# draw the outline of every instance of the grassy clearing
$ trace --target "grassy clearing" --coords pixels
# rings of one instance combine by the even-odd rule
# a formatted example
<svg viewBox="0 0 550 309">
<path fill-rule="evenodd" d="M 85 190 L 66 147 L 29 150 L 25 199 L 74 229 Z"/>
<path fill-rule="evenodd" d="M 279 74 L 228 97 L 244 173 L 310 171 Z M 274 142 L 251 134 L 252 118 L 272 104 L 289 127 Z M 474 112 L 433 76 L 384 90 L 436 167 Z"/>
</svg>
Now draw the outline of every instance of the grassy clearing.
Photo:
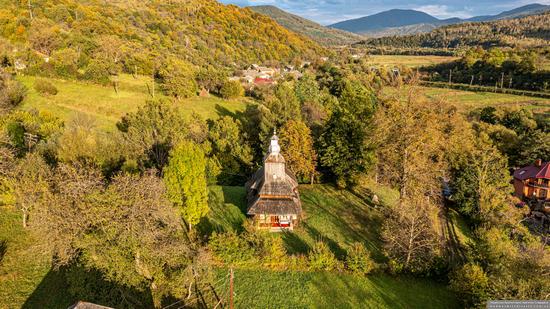
<svg viewBox="0 0 550 309">
<path fill-rule="evenodd" d="M 459 59 L 458 57 L 442 56 L 434 56 L 430 55 L 426 56 L 420 56 L 398 55 L 369 55 L 367 62 L 378 65 L 382 65 L 393 66 L 401 65 L 409 67 L 416 67 L 425 66 L 447 62 Z"/>
<path fill-rule="evenodd" d="M 396 278 L 385 275 L 373 275 L 366 277 L 356 277 L 351 275 L 320 272 L 278 272 L 258 270 L 235 270 L 235 304 L 237 308 L 458 308 L 455 296 L 443 285 L 428 280 L 407 278 Z M 220 271 L 219 277 L 226 276 L 227 271 Z M 228 289 L 226 284 L 224 290 Z"/>
<path fill-rule="evenodd" d="M 33 235 L 22 227 L 20 214 L 10 207 L 2 206 L 0 210 L 0 308 L 66 308 L 73 301 L 67 297 L 64 276 L 50 272 L 51 264 L 51 256 L 37 242 Z"/>
<path fill-rule="evenodd" d="M 33 85 L 37 77 L 29 76 L 21 76 L 17 78 L 28 87 L 28 94 L 22 105 L 23 109 L 36 109 L 49 111 L 65 120 L 69 119 L 76 113 L 81 113 L 90 116 L 95 119 L 99 128 L 107 131 L 114 130 L 116 122 L 126 113 L 136 111 L 146 100 L 151 98 L 149 93 L 152 82 L 151 78 L 139 75 L 136 79 L 130 75 L 120 75 L 119 80 L 119 89 L 116 93 L 113 87 L 80 82 L 55 79 L 48 79 L 60 91 L 54 96 L 42 96 L 34 90 Z M 214 119 L 220 116 L 234 114 L 244 110 L 249 101 L 248 99 L 226 100 L 212 96 L 208 98 L 196 97 L 178 101 L 172 103 L 181 110 L 183 116 L 189 116 L 194 112 L 208 119 Z M 156 97 L 163 98 L 157 84 Z"/>
</svg>

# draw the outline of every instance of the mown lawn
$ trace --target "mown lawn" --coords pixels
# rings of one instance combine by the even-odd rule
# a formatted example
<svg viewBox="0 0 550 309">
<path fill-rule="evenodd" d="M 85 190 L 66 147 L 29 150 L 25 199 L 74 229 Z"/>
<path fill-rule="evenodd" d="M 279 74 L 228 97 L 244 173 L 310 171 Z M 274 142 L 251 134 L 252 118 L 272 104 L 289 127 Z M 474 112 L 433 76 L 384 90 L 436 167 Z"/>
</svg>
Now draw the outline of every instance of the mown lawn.
<svg viewBox="0 0 550 309">
<path fill-rule="evenodd" d="M 277 272 L 265 270 L 236 270 L 234 277 L 235 292 L 234 300 L 237 308 L 398 308 L 458 308 L 457 299 L 444 285 L 429 280 L 408 278 L 395 278 L 384 274 L 370 275 L 366 277 L 357 277 L 353 275 L 322 272 Z M 228 287 L 227 270 L 220 270 L 218 276 L 220 280 L 218 284 L 218 291 L 224 299 L 228 299 Z"/>
<path fill-rule="evenodd" d="M 10 207 L 1 205 L 0 210 L 0 308 L 65 308 L 73 302 L 66 292 L 65 278 L 61 273 L 50 272 L 51 266 L 51 254 L 38 244 L 35 237 L 22 227 L 20 214 Z"/>
<path fill-rule="evenodd" d="M 54 96 L 42 96 L 35 91 L 33 87 L 35 80 L 39 77 L 27 76 L 19 76 L 18 78 L 28 89 L 28 94 L 21 107 L 25 109 L 31 109 L 46 110 L 65 120 L 69 119 L 77 113 L 81 113 L 90 116 L 95 119 L 99 128 L 107 131 L 114 130 L 116 122 L 126 113 L 135 111 L 151 97 L 150 92 L 152 79 L 144 76 L 139 76 L 135 78 L 130 75 L 120 75 L 119 80 L 119 89 L 117 94 L 112 86 L 103 86 L 89 83 L 56 79 L 47 79 L 58 88 L 58 94 Z M 179 109 L 184 116 L 191 116 L 194 111 L 206 119 L 213 119 L 226 115 L 233 115 L 244 110 L 250 102 L 247 98 L 232 100 L 226 100 L 213 96 L 207 98 L 197 97 L 172 102 Z M 157 84 L 154 98 L 166 98 L 161 93 Z"/>
</svg>

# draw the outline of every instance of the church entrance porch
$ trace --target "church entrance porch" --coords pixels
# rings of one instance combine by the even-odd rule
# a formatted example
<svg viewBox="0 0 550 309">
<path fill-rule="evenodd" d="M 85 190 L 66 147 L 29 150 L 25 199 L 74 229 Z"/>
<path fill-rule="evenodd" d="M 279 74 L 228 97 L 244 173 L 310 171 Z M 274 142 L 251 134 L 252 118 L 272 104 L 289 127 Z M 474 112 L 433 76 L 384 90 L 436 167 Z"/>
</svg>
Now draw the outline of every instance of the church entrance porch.
<svg viewBox="0 0 550 309">
<path fill-rule="evenodd" d="M 273 231 L 293 230 L 295 221 L 297 217 L 296 215 L 260 215 L 256 217 L 257 226 L 261 229 L 268 229 Z"/>
</svg>

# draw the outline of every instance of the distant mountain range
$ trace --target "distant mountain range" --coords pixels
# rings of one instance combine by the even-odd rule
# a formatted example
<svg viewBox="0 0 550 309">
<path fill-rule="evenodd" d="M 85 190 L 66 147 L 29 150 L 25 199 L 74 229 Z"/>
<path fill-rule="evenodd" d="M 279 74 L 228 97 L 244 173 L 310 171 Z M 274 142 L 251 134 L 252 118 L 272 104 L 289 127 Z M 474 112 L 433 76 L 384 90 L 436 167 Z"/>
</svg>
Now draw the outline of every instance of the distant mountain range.
<svg viewBox="0 0 550 309">
<path fill-rule="evenodd" d="M 360 35 L 342 30 L 333 28 L 325 27 L 319 24 L 309 20 L 282 10 L 274 6 L 268 5 L 263 6 L 252 6 L 248 8 L 258 13 L 269 16 L 282 26 L 292 31 L 309 37 L 320 44 L 327 45 L 344 45 L 354 43 L 365 38 Z"/>
<path fill-rule="evenodd" d="M 550 9 L 550 5 L 535 4 L 531 4 L 495 15 L 478 16 L 467 19 L 454 18 L 444 19 L 439 19 L 424 12 L 413 10 L 393 9 L 364 17 L 340 22 L 329 26 L 331 28 L 339 29 L 370 37 L 379 37 L 391 35 L 402 35 L 428 32 L 440 26 L 460 23 L 465 22 L 475 22 L 490 21 L 515 18 L 535 14 L 541 13 Z"/>
</svg>

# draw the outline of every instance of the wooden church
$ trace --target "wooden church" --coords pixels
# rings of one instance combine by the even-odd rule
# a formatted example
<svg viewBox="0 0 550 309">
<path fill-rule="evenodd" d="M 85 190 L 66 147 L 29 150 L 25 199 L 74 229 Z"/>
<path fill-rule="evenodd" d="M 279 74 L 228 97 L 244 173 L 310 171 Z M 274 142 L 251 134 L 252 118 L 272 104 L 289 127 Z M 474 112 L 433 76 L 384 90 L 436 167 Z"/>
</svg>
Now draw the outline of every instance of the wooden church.
<svg viewBox="0 0 550 309">
<path fill-rule="evenodd" d="M 259 169 L 245 185 L 247 192 L 248 207 L 247 214 L 253 218 L 257 227 L 261 229 L 266 229 L 274 232 L 286 230 L 292 230 L 297 224 L 302 214 L 302 210 L 298 188 L 298 183 L 296 178 L 291 171 L 286 168 L 286 164 L 284 159 L 280 152 L 280 148 L 276 131 L 271 139 L 268 152 L 263 160 L 264 165 Z"/>
</svg>

